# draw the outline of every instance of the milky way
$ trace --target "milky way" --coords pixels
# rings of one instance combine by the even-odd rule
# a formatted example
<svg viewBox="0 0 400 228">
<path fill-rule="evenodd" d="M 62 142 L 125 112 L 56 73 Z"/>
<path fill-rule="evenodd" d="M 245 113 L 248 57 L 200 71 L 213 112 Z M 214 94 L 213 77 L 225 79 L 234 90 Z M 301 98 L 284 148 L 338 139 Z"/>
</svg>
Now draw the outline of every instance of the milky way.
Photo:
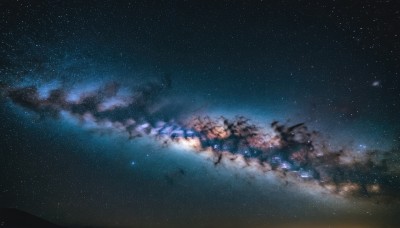
<svg viewBox="0 0 400 228">
<path fill-rule="evenodd" d="M 43 117 L 72 119 L 78 122 L 80 126 L 101 132 L 108 131 L 114 133 L 118 132 L 124 134 L 130 139 L 145 136 L 151 137 L 162 144 L 189 145 L 194 153 L 210 152 L 212 160 L 216 166 L 221 164 L 224 159 L 234 164 L 238 161 L 244 161 L 246 166 L 256 166 L 262 173 L 273 172 L 284 179 L 289 179 L 307 183 L 314 183 L 326 189 L 333 194 L 337 194 L 347 197 L 362 197 L 370 199 L 398 200 L 400 187 L 399 170 L 395 168 L 398 158 L 395 150 L 389 151 L 380 151 L 376 150 L 366 151 L 360 154 L 350 148 L 337 150 L 330 149 L 322 134 L 308 129 L 304 122 L 293 125 L 283 124 L 277 121 L 270 123 L 270 128 L 266 129 L 252 123 L 248 117 L 240 116 L 231 119 L 223 117 L 215 118 L 183 111 L 184 115 L 169 110 L 173 106 L 161 105 L 160 99 L 171 86 L 171 79 L 167 76 L 159 80 L 137 86 L 122 85 L 115 82 L 81 85 L 66 86 L 61 83 L 45 83 L 40 86 L 34 86 L 2 85 L 2 96 L 16 104 L 34 112 Z M 179 109 L 184 110 L 184 106 Z"/>
</svg>

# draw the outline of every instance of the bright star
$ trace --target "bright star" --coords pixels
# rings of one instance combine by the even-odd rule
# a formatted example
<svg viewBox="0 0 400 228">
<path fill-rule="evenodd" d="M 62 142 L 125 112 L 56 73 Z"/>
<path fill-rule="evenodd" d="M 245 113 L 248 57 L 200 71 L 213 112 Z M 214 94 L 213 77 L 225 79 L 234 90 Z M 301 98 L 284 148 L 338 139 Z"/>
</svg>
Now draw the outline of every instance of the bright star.
<svg viewBox="0 0 400 228">
<path fill-rule="evenodd" d="M 372 86 L 375 87 L 379 87 L 380 85 L 380 81 L 376 80 L 377 81 L 373 81 Z"/>
</svg>

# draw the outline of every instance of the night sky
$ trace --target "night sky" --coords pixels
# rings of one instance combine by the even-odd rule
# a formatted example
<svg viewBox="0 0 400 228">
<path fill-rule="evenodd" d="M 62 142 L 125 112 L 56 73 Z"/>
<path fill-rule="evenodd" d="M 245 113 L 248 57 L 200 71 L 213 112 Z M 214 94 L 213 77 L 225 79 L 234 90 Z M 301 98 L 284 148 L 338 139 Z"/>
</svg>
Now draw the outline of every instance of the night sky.
<svg viewBox="0 0 400 228">
<path fill-rule="evenodd" d="M 400 200 L 400 8 L 396 1 L 138 1 L 21 1 L 2 0 L 0 6 L 0 208 L 18 208 L 59 225 L 77 227 L 108 226 L 201 227 L 228 227 L 303 226 L 328 227 L 358 225 L 374 227 L 399 225 Z"/>
</svg>

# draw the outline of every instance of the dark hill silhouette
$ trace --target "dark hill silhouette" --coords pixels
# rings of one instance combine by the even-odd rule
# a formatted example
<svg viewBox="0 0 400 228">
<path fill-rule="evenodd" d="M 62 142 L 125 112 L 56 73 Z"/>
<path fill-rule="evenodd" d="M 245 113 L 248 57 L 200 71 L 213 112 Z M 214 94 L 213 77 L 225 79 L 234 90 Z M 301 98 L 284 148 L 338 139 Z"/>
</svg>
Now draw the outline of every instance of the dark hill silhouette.
<svg viewBox="0 0 400 228">
<path fill-rule="evenodd" d="M 20 210 L 11 208 L 0 208 L 0 227 L 43 227 L 60 228 L 62 227 L 55 224 L 54 224 L 36 216 Z"/>
</svg>

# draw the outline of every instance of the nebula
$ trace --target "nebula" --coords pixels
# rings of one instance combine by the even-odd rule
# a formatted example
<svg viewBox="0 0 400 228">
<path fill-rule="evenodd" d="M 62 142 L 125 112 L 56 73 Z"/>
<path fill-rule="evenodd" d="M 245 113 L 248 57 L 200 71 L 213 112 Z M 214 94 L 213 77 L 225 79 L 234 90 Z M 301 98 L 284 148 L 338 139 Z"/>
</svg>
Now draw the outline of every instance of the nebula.
<svg viewBox="0 0 400 228">
<path fill-rule="evenodd" d="M 59 84 L 45 84 L 41 86 L 20 86 L 2 85 L 1 89 L 3 97 L 18 105 L 36 113 L 42 117 L 61 118 L 70 118 L 77 121 L 81 126 L 100 132 L 104 131 L 119 132 L 131 139 L 144 136 L 151 137 L 165 145 L 172 143 L 179 145 L 188 145 L 194 153 L 208 152 L 216 166 L 227 160 L 234 164 L 244 160 L 245 166 L 255 166 L 263 172 L 272 172 L 284 179 L 290 179 L 298 182 L 313 183 L 327 190 L 332 193 L 347 197 L 360 197 L 368 199 L 381 199 L 385 202 L 399 199 L 400 185 L 399 170 L 395 168 L 398 160 L 398 151 L 367 151 L 361 155 L 354 152 L 351 148 L 336 150 L 331 149 L 321 133 L 313 130 L 309 130 L 305 123 L 290 125 L 275 121 L 271 123 L 269 130 L 253 124 L 249 118 L 240 115 L 231 119 L 223 117 L 215 118 L 206 115 L 200 116 L 190 112 L 178 116 L 167 112 L 168 107 L 160 108 L 160 99 L 171 86 L 171 79 L 167 75 L 160 80 L 134 87 L 112 82 L 102 84 L 66 86 Z M 170 175 L 169 179 L 177 175 L 185 175 L 183 170 Z M 186 107 L 180 107 L 183 111 Z"/>
</svg>

